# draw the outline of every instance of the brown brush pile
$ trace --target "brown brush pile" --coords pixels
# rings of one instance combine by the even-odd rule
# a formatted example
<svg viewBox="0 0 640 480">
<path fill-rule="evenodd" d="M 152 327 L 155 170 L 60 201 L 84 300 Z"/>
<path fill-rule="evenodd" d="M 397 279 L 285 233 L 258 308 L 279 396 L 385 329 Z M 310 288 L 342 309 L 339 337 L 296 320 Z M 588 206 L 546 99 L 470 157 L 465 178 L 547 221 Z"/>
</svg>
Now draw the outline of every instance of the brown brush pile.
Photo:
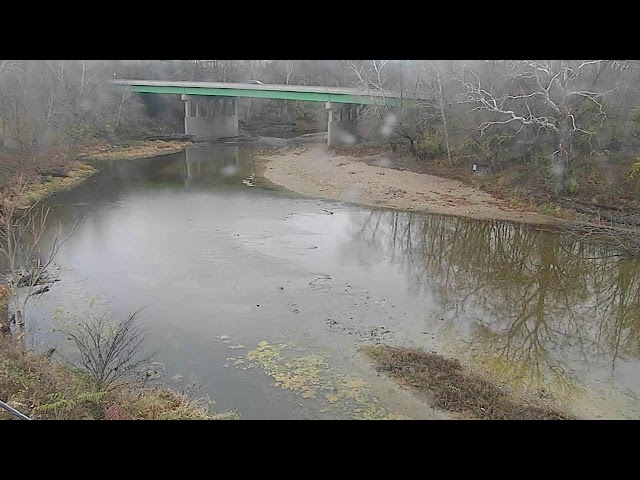
<svg viewBox="0 0 640 480">
<path fill-rule="evenodd" d="M 386 373 L 403 385 L 411 386 L 420 393 L 426 393 L 432 398 L 436 407 L 473 419 L 512 420 L 516 419 L 533 420 L 551 420 L 574 419 L 575 417 L 553 406 L 517 398 L 476 374 L 466 372 L 459 361 L 417 349 L 386 346 L 366 348 L 366 354 L 374 360 L 378 371 Z"/>
</svg>

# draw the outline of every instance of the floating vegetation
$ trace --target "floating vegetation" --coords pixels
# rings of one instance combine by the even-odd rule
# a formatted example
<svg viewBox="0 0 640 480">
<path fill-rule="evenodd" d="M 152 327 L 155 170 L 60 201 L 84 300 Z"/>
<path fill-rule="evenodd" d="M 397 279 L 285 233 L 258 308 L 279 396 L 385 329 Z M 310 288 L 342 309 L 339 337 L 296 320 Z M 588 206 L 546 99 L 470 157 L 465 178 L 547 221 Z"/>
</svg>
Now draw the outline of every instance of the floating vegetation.
<svg viewBox="0 0 640 480">
<path fill-rule="evenodd" d="M 295 355 L 302 350 L 291 344 L 271 344 L 262 340 L 256 348 L 248 352 L 244 359 L 248 363 L 234 363 L 234 365 L 243 365 L 243 369 L 252 368 L 259 368 L 275 380 L 273 386 L 292 391 L 306 399 L 313 400 L 320 403 L 320 413 L 333 411 L 355 419 L 399 419 L 404 418 L 387 411 L 374 396 L 368 383 L 352 375 L 346 374 L 330 366 L 324 356 L 316 354 Z"/>
<path fill-rule="evenodd" d="M 142 376 L 148 380 L 155 380 L 160 379 L 164 377 L 166 372 L 166 367 L 164 363 L 156 361 L 153 361 L 144 367 L 141 372 Z"/>
</svg>

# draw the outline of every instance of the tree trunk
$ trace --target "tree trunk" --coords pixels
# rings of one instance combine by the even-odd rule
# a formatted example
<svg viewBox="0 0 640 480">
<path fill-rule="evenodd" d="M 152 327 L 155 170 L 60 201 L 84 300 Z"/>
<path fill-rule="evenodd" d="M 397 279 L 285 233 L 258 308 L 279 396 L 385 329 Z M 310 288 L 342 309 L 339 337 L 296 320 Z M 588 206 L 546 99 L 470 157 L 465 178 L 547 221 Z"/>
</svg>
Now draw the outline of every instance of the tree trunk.
<svg viewBox="0 0 640 480">
<path fill-rule="evenodd" d="M 439 72 L 436 70 L 439 92 L 439 101 L 440 111 L 442 119 L 445 137 L 445 141 L 447 152 L 448 160 L 450 164 L 452 160 L 451 157 L 448 129 L 446 116 L 444 107 L 443 96 L 443 92 L 441 78 Z"/>
<path fill-rule="evenodd" d="M 123 93 L 119 107 L 117 116 L 116 123 L 114 130 L 114 132 L 117 132 L 121 119 L 122 108 L 126 97 L 126 89 Z"/>
<path fill-rule="evenodd" d="M 566 186 L 566 180 L 570 162 L 571 146 L 571 120 L 568 115 L 563 115 L 560 119 L 560 126 L 558 134 L 558 147 L 553 156 L 553 172 L 556 177 L 556 193 L 561 193 L 565 192 Z"/>
</svg>

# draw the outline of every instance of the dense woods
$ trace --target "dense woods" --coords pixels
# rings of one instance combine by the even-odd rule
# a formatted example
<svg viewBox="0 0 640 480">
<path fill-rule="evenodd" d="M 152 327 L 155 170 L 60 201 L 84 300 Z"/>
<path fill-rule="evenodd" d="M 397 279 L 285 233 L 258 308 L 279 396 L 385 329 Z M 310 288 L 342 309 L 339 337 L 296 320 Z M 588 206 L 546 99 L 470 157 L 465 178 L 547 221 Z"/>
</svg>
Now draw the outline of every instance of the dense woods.
<svg viewBox="0 0 640 480">
<path fill-rule="evenodd" d="M 106 82 L 114 78 L 239 82 L 259 80 L 265 83 L 359 87 L 364 91 L 381 90 L 399 92 L 405 97 L 420 97 L 421 101 L 404 100 L 402 108 L 388 108 L 383 102 L 369 108 L 359 120 L 359 130 L 363 139 L 430 164 L 448 166 L 439 173 L 452 176 L 474 163 L 495 180 L 491 187 L 518 193 L 524 187 L 534 194 L 581 196 L 608 204 L 619 198 L 629 201 L 639 200 L 640 164 L 637 160 L 639 123 L 640 62 L 611 60 L 486 61 L 290 60 L 122 61 L 0 60 L 0 146 L 4 170 L 27 166 L 31 160 L 93 141 L 112 142 L 157 131 L 181 132 L 182 104 L 176 96 L 133 95 L 114 90 Z M 326 112 L 322 103 L 245 99 L 240 104 L 240 126 L 252 131 L 271 124 L 305 125 L 306 130 L 324 128 Z"/>
<path fill-rule="evenodd" d="M 449 173 L 455 170 L 451 163 L 467 167 L 472 163 L 480 165 L 482 172 L 492 174 L 501 189 L 525 187 L 534 192 L 556 195 L 584 195 L 591 200 L 595 195 L 600 202 L 611 202 L 618 198 L 638 200 L 637 158 L 640 117 L 637 109 L 640 91 L 637 86 L 640 65 L 634 61 L 610 61 L 555 60 L 551 61 L 468 61 L 348 62 L 361 84 L 371 88 L 389 88 L 430 98 L 430 107 L 413 111 L 408 107 L 404 107 L 388 140 L 428 163 L 446 160 Z"/>
</svg>

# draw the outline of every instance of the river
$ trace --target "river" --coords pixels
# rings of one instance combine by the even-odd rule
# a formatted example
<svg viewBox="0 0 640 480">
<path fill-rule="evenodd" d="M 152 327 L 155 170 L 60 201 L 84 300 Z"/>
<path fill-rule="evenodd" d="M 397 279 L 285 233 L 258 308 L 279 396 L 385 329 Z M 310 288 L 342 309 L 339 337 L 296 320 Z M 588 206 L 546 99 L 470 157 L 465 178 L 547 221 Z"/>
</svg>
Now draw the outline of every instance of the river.
<svg viewBox="0 0 640 480">
<path fill-rule="evenodd" d="M 77 230 L 61 248 L 55 261 L 61 278 L 38 302 L 27 324 L 32 340 L 42 347 L 67 344 L 54 330 L 58 325 L 106 313 L 118 318 L 143 307 L 141 319 L 148 329 L 145 347 L 148 351 L 159 349 L 156 359 L 168 387 L 213 399 L 217 410 L 236 410 L 244 419 L 441 418 L 445 416 L 375 372 L 357 349 L 375 343 L 414 346 L 456 357 L 473 367 L 491 372 L 499 382 L 525 387 L 571 407 L 580 416 L 591 418 L 640 418 L 639 261 L 622 258 L 609 248 L 527 225 L 382 210 L 311 198 L 253 184 L 257 168 L 254 144 L 217 144 L 149 159 L 100 163 L 101 173 L 80 187 L 50 199 L 52 225 L 60 222 L 67 233 L 77 221 Z"/>
</svg>

